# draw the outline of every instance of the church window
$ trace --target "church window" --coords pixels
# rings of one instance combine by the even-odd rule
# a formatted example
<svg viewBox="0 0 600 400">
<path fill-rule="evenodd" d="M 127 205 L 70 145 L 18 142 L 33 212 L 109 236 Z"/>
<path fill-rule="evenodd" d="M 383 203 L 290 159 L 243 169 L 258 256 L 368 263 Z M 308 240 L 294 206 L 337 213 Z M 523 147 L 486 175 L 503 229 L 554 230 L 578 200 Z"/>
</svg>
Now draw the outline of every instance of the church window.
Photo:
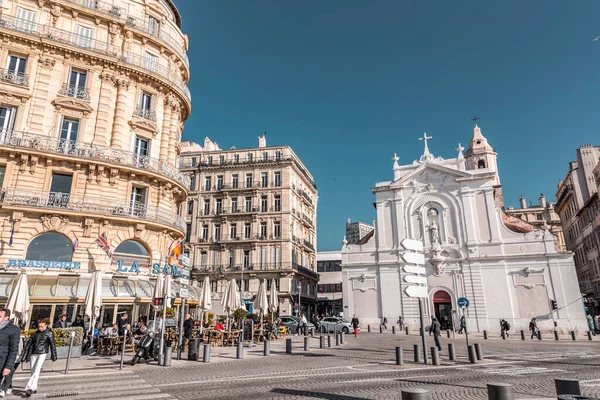
<svg viewBox="0 0 600 400">
<path fill-rule="evenodd" d="M 483 160 L 479 160 L 478 163 L 478 169 L 485 169 L 486 167 L 485 161 Z"/>
</svg>

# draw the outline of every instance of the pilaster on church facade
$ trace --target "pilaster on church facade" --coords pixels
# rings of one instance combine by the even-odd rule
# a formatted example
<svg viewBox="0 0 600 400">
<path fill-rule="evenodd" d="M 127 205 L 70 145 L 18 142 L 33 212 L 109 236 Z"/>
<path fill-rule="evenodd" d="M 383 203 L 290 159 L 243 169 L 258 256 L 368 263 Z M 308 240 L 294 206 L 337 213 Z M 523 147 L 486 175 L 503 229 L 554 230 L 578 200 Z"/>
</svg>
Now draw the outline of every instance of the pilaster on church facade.
<svg viewBox="0 0 600 400">
<path fill-rule="evenodd" d="M 506 319 L 516 329 L 526 329 L 531 318 L 536 318 L 542 330 L 553 330 L 553 318 L 558 319 L 561 330 L 586 330 L 587 326 L 580 304 L 572 255 L 554 246 L 554 237 L 545 224 L 539 228 L 521 221 L 517 222 L 503 211 L 496 196 L 501 194 L 496 160 L 498 156 L 476 124 L 465 157 L 462 152 L 464 148 L 459 144 L 456 158 L 444 159 L 433 155 L 428 144 L 432 137 L 425 134 L 421 139 L 424 143 L 424 154 L 410 165 L 398 165 L 398 155 L 393 156 L 393 180 L 377 183 L 373 189 L 377 214 L 374 231 L 369 240 L 352 245 L 345 243 L 342 250 L 342 265 L 344 281 L 344 304 L 348 306 L 347 318 L 355 314 L 366 323 L 381 323 L 382 319 L 395 320 L 401 315 L 407 325 L 417 328 L 419 321 L 418 300 L 408 296 L 406 290 L 411 283 L 407 281 L 401 241 L 407 238 L 423 242 L 426 263 L 428 296 L 424 301 L 424 311 L 427 319 L 436 316 L 444 328 L 457 327 L 463 312 L 456 303 L 460 297 L 467 297 L 471 303 L 465 315 L 471 331 L 500 331 L 499 319 Z M 553 312 L 550 300 L 557 300 L 561 312 Z"/>
</svg>

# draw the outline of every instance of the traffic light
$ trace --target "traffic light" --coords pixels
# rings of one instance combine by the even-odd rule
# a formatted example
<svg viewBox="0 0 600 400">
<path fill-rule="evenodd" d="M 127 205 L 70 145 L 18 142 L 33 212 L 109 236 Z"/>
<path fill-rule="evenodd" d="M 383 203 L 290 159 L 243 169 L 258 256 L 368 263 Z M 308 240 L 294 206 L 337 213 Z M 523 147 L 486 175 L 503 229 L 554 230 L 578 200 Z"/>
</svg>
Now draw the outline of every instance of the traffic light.
<svg viewBox="0 0 600 400">
<path fill-rule="evenodd" d="M 551 304 L 552 310 L 556 310 L 558 309 L 557 304 L 558 303 L 554 300 L 551 300 Z"/>
<path fill-rule="evenodd" d="M 156 306 L 163 306 L 164 304 L 164 298 L 153 298 L 153 305 Z"/>
</svg>

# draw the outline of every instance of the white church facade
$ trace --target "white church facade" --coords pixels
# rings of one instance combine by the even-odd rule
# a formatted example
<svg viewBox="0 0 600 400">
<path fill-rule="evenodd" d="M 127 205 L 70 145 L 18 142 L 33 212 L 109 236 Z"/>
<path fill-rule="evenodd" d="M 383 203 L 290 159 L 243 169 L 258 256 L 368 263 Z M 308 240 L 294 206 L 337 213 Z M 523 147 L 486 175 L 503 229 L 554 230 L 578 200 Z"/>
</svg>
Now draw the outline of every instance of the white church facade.
<svg viewBox="0 0 600 400">
<path fill-rule="evenodd" d="M 432 316 L 437 316 L 444 329 L 456 328 L 463 312 L 457 305 L 457 298 L 465 297 L 471 302 L 466 312 L 469 331 L 500 332 L 500 319 L 508 320 L 513 330 L 528 330 L 529 321 L 535 317 L 541 330 L 551 332 L 556 321 L 558 332 L 585 331 L 587 327 L 572 254 L 556 249 L 554 236 L 545 224 L 539 229 L 503 212 L 503 197 L 496 162 L 497 155 L 476 124 L 466 155 L 459 143 L 457 158 L 443 159 L 430 153 L 427 142 L 430 137 L 423 136 L 425 150 L 421 158 L 409 165 L 399 166 L 397 156 L 393 158 L 393 180 L 379 183 L 373 188 L 377 216 L 374 231 L 355 245 L 344 244 L 342 251 L 343 297 L 345 317 L 357 315 L 362 325 L 380 323 L 385 316 L 391 324 L 402 316 L 406 325 L 414 329 L 419 327 L 418 299 L 407 296 L 401 241 L 406 238 L 420 240 L 424 244 L 429 297 L 423 299 L 426 325 Z M 556 301 L 557 311 L 552 310 L 551 300 Z"/>
</svg>

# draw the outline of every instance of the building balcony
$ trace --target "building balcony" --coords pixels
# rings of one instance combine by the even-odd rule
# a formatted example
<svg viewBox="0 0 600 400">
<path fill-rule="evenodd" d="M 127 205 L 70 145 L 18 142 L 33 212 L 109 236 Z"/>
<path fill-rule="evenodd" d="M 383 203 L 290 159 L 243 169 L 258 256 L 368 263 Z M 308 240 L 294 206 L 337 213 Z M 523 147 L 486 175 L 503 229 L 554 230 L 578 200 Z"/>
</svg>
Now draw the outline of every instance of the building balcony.
<svg viewBox="0 0 600 400">
<path fill-rule="evenodd" d="M 0 70 L 0 80 L 3 82 L 26 87 L 28 86 L 28 78 L 29 78 L 27 74 L 23 74 L 16 71 L 2 68 Z"/>
<path fill-rule="evenodd" d="M 268 235 L 262 235 L 256 234 L 246 235 L 242 232 L 241 234 L 233 235 L 223 234 L 216 236 L 205 237 L 201 237 L 197 239 L 197 243 L 202 244 L 232 243 L 236 243 L 262 241 L 266 241 L 281 240 L 281 236 L 276 236 L 272 234 Z"/>
<path fill-rule="evenodd" d="M 138 55 L 128 52 L 124 52 L 117 46 L 75 34 L 75 33 L 55 28 L 51 26 L 39 24 L 5 15 L 0 16 L 0 29 L 7 29 L 49 40 L 67 45 L 75 46 L 79 48 L 106 56 L 115 58 L 119 61 L 142 69 L 146 71 L 157 75 L 164 79 L 181 91 L 186 99 L 191 103 L 191 94 L 186 84 L 180 75 L 159 64 L 151 62 Z"/>
<path fill-rule="evenodd" d="M 308 193 L 303 190 L 301 190 L 301 193 L 302 197 L 306 202 L 312 206 L 313 204 L 313 203 Z"/>
<path fill-rule="evenodd" d="M 305 247 L 306 247 L 312 250 L 313 251 L 315 250 L 314 245 L 308 241 L 306 240 L 303 241 Z"/>
<path fill-rule="evenodd" d="M 115 6 L 111 3 L 99 0 L 61 0 L 66 4 L 76 5 L 97 12 L 101 13 L 111 18 L 124 22 L 127 26 L 157 39 L 164 44 L 182 59 L 189 71 L 189 60 L 182 41 L 178 41 L 166 28 L 159 29 L 151 28 L 148 20 L 138 18 L 128 14 L 127 10 Z"/>
<path fill-rule="evenodd" d="M 134 111 L 134 116 L 145 119 L 149 120 L 156 123 L 157 121 L 157 115 L 155 111 L 143 108 L 144 107 L 137 107 Z"/>
<path fill-rule="evenodd" d="M 307 268 L 300 266 L 295 263 L 291 263 L 252 263 L 244 264 L 238 263 L 195 267 L 192 273 L 196 275 L 219 275 L 234 274 L 239 277 L 242 272 L 245 274 L 252 275 L 258 273 L 275 273 L 281 276 L 289 275 L 290 273 L 295 272 L 317 282 L 319 278 L 319 274 L 314 272 Z"/>
<path fill-rule="evenodd" d="M 290 156 L 279 156 L 281 157 L 273 156 L 257 158 L 240 158 L 236 160 L 223 160 L 222 162 L 219 160 L 214 160 L 211 162 L 207 162 L 203 161 L 199 162 L 199 166 L 207 168 L 212 167 L 234 166 L 236 165 L 259 164 L 271 163 L 288 162 L 293 161 L 293 158 Z"/>
<path fill-rule="evenodd" d="M 33 151 L 38 151 L 104 162 L 153 172 L 178 182 L 187 189 L 189 186 L 189 177 L 182 173 L 175 167 L 164 161 L 159 161 L 158 159 L 137 155 L 135 153 L 92 144 L 79 141 L 72 141 L 59 138 L 18 131 L 12 131 L 0 133 L 0 146 L 8 146 L 21 148 Z"/>
<path fill-rule="evenodd" d="M 8 188 L 2 197 L 0 203 L 4 206 L 14 206 L 54 210 L 87 214 L 94 214 L 104 216 L 153 222 L 158 224 L 170 226 L 184 232 L 186 231 L 186 224 L 184 219 L 172 212 L 156 207 L 143 204 L 117 200 L 113 198 L 104 197 L 84 196 L 65 193 L 34 191 L 27 189 Z"/>
<path fill-rule="evenodd" d="M 74 85 L 64 84 L 62 88 L 59 91 L 59 95 L 63 96 L 70 97 L 89 102 L 90 100 L 90 94 L 87 88 Z"/>
<path fill-rule="evenodd" d="M 306 215 L 307 214 L 302 213 L 302 220 L 311 227 L 314 227 L 312 220 Z"/>
</svg>

